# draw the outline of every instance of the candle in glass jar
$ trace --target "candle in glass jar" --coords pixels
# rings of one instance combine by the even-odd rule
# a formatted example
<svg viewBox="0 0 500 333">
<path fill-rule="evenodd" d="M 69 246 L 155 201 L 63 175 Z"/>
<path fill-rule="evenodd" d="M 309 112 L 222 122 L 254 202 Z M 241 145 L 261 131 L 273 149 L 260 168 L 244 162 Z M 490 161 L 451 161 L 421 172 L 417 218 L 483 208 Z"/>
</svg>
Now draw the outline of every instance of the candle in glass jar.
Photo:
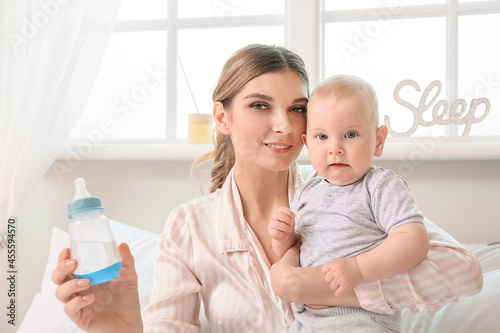
<svg viewBox="0 0 500 333">
<path fill-rule="evenodd" d="M 212 116 L 209 114 L 189 114 L 188 135 L 188 144 L 208 144 L 212 143 L 211 133 L 212 123 Z"/>
</svg>

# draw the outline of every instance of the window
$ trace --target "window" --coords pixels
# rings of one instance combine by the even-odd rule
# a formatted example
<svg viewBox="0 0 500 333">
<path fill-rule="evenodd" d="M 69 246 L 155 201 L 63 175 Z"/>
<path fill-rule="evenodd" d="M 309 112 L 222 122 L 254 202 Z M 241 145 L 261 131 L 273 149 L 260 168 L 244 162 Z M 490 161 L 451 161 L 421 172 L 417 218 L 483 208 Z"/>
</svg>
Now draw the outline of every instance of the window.
<svg viewBox="0 0 500 333">
<path fill-rule="evenodd" d="M 265 0 L 253 1 L 219 0 L 214 1 L 194 0 L 152 0 L 146 1 L 124 0 L 102 66 L 83 116 L 70 137 L 74 140 L 83 140 L 104 118 L 109 125 L 103 136 L 103 142 L 138 143 L 182 143 L 187 141 L 188 113 L 211 113 L 213 104 L 211 97 L 224 62 L 239 48 L 251 43 L 284 45 L 284 0 L 270 2 Z"/>
<path fill-rule="evenodd" d="M 488 98 L 491 104 L 485 120 L 468 126 L 462 124 L 419 126 L 411 136 L 462 136 L 467 129 L 471 137 L 483 137 L 499 136 L 500 98 L 500 1 L 475 1 L 474 3 L 438 0 L 378 1 L 360 1 L 343 2 L 332 0 L 325 0 L 325 10 L 323 14 L 323 77 L 342 72 L 362 76 L 372 83 L 379 97 L 381 123 L 389 116 L 391 127 L 398 133 L 408 132 L 413 123 L 413 111 L 395 101 L 395 88 L 402 81 L 411 80 L 418 84 L 419 91 L 408 83 L 396 92 L 400 99 L 418 108 L 421 102 L 423 106 L 423 122 L 433 122 L 433 107 L 442 101 L 438 114 L 446 113 L 442 122 L 446 122 L 452 103 L 459 99 L 466 100 L 465 111 L 458 118 L 466 120 L 468 113 L 472 122 L 485 115 L 487 107 L 486 102 L 471 108 L 472 99 Z M 424 100 L 424 92 L 429 86 L 429 93 Z M 436 79 L 441 84 L 430 85 Z"/>
<path fill-rule="evenodd" d="M 470 141 L 500 141 L 500 14 L 500 1 L 456 0 L 360 0 L 347 1 L 327 0 L 308 1 L 296 0 L 251 1 L 232 0 L 147 0 L 123 0 L 115 30 L 111 38 L 103 64 L 83 117 L 71 136 L 71 140 L 81 140 L 105 118 L 110 124 L 101 141 L 120 145 L 162 143 L 178 145 L 185 143 L 187 135 L 187 114 L 197 112 L 212 113 L 211 96 L 223 64 L 235 50 L 252 42 L 287 46 L 299 53 L 306 62 L 313 86 L 320 80 L 333 74 L 346 73 L 362 76 L 373 84 L 379 98 L 381 124 L 388 117 L 394 133 L 408 132 L 413 123 L 413 112 L 396 101 L 394 95 L 396 86 L 403 82 L 397 96 L 417 108 L 425 90 L 429 88 L 422 122 L 433 122 L 432 108 L 438 103 L 437 115 L 447 113 L 452 103 L 461 98 L 465 100 L 465 108 L 458 118 L 464 118 L 468 114 L 480 118 L 486 113 L 486 103 L 479 103 L 471 113 L 472 100 L 484 97 L 490 101 L 489 113 L 483 121 L 471 125 L 449 123 L 444 126 L 417 126 L 410 139 L 398 139 L 393 142 L 434 137 L 460 137 L 467 129 Z M 419 86 L 420 91 L 408 83 L 404 80 L 411 80 Z M 441 122 L 447 123 L 445 114 Z"/>
</svg>

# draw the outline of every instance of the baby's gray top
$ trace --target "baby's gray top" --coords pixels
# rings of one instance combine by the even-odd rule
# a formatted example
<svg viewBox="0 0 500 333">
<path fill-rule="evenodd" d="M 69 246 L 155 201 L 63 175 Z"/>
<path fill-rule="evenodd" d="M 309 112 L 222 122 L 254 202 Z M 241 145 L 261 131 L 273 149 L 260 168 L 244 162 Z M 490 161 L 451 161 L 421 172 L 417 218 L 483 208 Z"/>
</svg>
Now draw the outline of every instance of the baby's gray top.
<svg viewBox="0 0 500 333">
<path fill-rule="evenodd" d="M 316 177 L 308 181 L 296 192 L 291 208 L 296 214 L 296 228 L 299 232 L 302 240 L 300 255 L 301 267 L 318 266 L 338 258 L 354 257 L 372 249 L 381 243 L 392 229 L 401 225 L 414 222 L 423 223 L 423 216 L 415 204 L 405 180 L 390 170 L 372 166 L 364 177 L 355 183 L 345 186 L 334 186 L 321 177 Z"/>
</svg>

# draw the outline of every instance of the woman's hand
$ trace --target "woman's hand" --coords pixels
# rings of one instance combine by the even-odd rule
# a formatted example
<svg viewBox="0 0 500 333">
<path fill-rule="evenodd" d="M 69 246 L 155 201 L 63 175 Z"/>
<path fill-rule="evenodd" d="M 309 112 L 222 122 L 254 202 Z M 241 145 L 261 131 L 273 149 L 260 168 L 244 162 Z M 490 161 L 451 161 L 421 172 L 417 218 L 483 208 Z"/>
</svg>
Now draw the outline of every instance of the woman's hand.
<svg viewBox="0 0 500 333">
<path fill-rule="evenodd" d="M 116 279 L 106 283 L 90 286 L 89 279 L 77 279 L 73 276 L 78 264 L 75 259 L 70 259 L 70 249 L 65 249 L 60 253 L 57 266 L 52 275 L 53 282 L 57 285 L 56 294 L 57 299 L 65 303 L 64 310 L 67 315 L 81 329 L 91 332 L 142 332 L 142 322 L 137 283 L 137 275 L 135 271 L 133 257 L 127 244 L 121 243 L 119 248 L 122 259 L 122 266 L 120 274 Z"/>
</svg>

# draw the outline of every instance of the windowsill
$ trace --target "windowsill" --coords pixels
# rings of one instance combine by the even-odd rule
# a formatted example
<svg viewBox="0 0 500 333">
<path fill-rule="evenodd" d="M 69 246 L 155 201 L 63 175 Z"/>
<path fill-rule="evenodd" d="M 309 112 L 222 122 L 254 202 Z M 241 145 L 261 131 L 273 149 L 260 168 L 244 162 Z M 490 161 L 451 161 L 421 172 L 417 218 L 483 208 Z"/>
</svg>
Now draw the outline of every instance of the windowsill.
<svg viewBox="0 0 500 333">
<path fill-rule="evenodd" d="M 383 155 L 376 160 L 416 160 L 421 161 L 426 160 L 430 161 L 451 160 L 500 160 L 500 141 L 487 142 L 474 139 L 448 139 L 439 141 L 411 139 L 411 141 L 394 138 L 389 138 L 385 145 Z M 70 145 L 58 156 L 57 160 L 143 160 L 166 161 L 192 161 L 203 154 L 209 152 L 213 149 L 213 145 L 169 144 L 102 144 L 94 146 L 89 151 L 79 154 L 76 145 Z M 303 149 L 298 159 L 299 162 L 308 162 L 307 149 Z"/>
</svg>

